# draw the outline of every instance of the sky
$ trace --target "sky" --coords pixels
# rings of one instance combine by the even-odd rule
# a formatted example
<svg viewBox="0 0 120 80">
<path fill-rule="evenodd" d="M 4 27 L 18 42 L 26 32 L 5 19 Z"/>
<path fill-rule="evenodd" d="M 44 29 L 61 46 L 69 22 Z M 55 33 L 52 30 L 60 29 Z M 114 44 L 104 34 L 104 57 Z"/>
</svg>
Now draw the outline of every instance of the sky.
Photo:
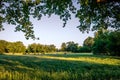
<svg viewBox="0 0 120 80">
<path fill-rule="evenodd" d="M 34 43 L 38 43 L 47 45 L 54 44 L 57 48 L 61 48 L 60 47 L 63 42 L 75 41 L 73 42 L 80 44 L 78 45 L 82 46 L 84 40 L 89 36 L 93 37 L 94 36 L 94 32 L 85 33 L 79 32 L 81 31 L 77 28 L 76 27 L 80 24 L 77 18 L 76 18 L 72 16 L 72 19 L 68 21 L 65 27 L 63 29 L 62 25 L 63 27 L 63 21 L 59 19 L 59 17 L 55 15 L 54 15 L 49 18 L 46 16 L 42 17 L 42 19 L 38 21 L 39 20 L 31 18 L 32 23 L 33 23 L 35 34 L 35 36 L 41 38 L 38 40 L 31 40 L 33 39 L 26 40 L 26 39 L 23 33 L 21 32 L 14 32 L 15 28 L 15 26 L 7 24 L 4 24 L 4 26 L 5 30 L 0 32 L 0 40 L 4 40 L 12 42 L 18 41 L 22 41 L 26 47 L 27 46 L 30 44 Z"/>
</svg>

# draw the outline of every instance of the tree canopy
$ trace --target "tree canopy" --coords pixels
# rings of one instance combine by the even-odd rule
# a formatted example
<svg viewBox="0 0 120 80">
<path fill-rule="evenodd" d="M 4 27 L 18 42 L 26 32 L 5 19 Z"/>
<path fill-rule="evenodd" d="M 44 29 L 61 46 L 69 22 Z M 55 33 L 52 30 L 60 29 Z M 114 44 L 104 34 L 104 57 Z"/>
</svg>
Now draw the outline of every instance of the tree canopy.
<svg viewBox="0 0 120 80">
<path fill-rule="evenodd" d="M 24 42 L 19 41 L 15 42 L 9 42 L 4 40 L 0 40 L 0 54 L 5 53 L 14 53 L 12 54 L 17 53 L 24 53 L 26 48 L 23 43 Z"/>
<path fill-rule="evenodd" d="M 16 25 L 15 31 L 21 31 L 25 33 L 26 40 L 27 39 L 31 38 L 34 39 L 36 38 L 34 34 L 32 21 L 31 23 L 30 18 L 31 17 L 36 18 L 39 20 L 40 20 L 42 16 L 46 16 L 46 15 L 50 17 L 53 14 L 57 15 L 61 18 L 60 19 L 64 21 L 63 26 L 64 27 L 69 19 L 71 19 L 71 14 L 74 14 L 76 18 L 78 18 L 80 23 L 78 26 L 79 30 L 83 32 L 87 31 L 88 32 L 91 30 L 96 30 L 100 28 L 100 27 L 107 28 L 111 28 L 120 29 L 120 1 L 118 0 L 0 0 L 0 31 L 3 30 L 4 30 L 3 23 L 7 23 L 9 24 Z"/>
</svg>

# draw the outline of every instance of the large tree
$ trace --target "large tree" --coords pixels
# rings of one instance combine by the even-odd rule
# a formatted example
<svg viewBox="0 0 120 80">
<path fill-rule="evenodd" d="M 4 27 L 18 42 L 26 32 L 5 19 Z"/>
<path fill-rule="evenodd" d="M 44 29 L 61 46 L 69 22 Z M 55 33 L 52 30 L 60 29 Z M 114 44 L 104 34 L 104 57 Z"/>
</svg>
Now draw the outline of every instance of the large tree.
<svg viewBox="0 0 120 80">
<path fill-rule="evenodd" d="M 110 54 L 108 52 L 108 47 L 109 41 L 108 36 L 110 32 L 111 31 L 105 30 L 107 29 L 100 28 L 95 34 L 94 42 L 93 46 L 93 50 L 92 48 L 94 54 L 99 54 L 106 55 Z"/>
<path fill-rule="evenodd" d="M 113 31 L 115 32 L 111 32 L 108 37 L 109 39 L 108 50 L 110 54 L 110 55 L 119 56 L 120 56 L 120 31 Z"/>
<path fill-rule="evenodd" d="M 61 18 L 64 22 L 63 26 L 65 26 L 66 22 L 70 19 L 71 19 L 71 14 L 73 13 L 79 19 L 80 25 L 78 25 L 78 27 L 82 32 L 86 31 L 95 30 L 99 29 L 101 27 L 106 28 L 110 27 L 113 28 L 120 29 L 120 1 L 118 0 L 0 0 L 0 30 L 4 30 L 3 23 L 6 23 L 16 25 L 15 31 L 21 31 L 25 33 L 25 36 L 28 40 L 31 36 L 31 38 L 35 39 L 32 22 L 30 21 L 30 17 L 36 18 L 40 21 L 41 17 L 46 15 L 50 16 L 53 14 L 60 16 L 60 20 Z"/>
</svg>

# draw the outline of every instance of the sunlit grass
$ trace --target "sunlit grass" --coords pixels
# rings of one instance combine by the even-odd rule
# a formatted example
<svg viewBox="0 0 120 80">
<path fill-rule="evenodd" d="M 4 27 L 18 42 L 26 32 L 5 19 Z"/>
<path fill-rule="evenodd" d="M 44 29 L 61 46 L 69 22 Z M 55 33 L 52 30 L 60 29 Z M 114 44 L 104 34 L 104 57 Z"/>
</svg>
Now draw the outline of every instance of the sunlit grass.
<svg viewBox="0 0 120 80">
<path fill-rule="evenodd" d="M 120 60 L 119 59 L 107 58 L 91 57 L 80 57 L 74 58 L 70 58 L 66 57 L 68 58 L 64 57 L 59 57 L 45 56 L 37 56 L 40 58 L 45 58 L 50 59 L 61 60 L 74 61 L 83 61 L 91 63 L 105 64 L 110 65 L 120 65 Z"/>
<path fill-rule="evenodd" d="M 0 55 L 0 80 L 119 80 L 120 78 L 120 59 L 119 57 L 105 56 L 101 56 L 89 54 L 66 54 L 68 55 L 60 54 L 47 54 L 45 55 Z"/>
</svg>

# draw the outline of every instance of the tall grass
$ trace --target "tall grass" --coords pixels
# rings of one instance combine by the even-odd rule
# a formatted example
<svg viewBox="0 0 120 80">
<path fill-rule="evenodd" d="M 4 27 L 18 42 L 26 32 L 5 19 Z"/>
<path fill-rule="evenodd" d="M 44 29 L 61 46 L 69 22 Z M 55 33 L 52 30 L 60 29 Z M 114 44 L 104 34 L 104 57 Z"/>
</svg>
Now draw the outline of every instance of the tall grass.
<svg viewBox="0 0 120 80">
<path fill-rule="evenodd" d="M 120 78 L 120 58 L 107 56 L 103 56 L 85 55 L 78 54 L 74 55 L 68 54 L 67 55 L 61 54 L 56 54 L 52 55 L 49 54 L 40 56 L 28 55 L 22 56 L 14 55 L 0 55 L 0 80 L 119 80 Z"/>
</svg>

